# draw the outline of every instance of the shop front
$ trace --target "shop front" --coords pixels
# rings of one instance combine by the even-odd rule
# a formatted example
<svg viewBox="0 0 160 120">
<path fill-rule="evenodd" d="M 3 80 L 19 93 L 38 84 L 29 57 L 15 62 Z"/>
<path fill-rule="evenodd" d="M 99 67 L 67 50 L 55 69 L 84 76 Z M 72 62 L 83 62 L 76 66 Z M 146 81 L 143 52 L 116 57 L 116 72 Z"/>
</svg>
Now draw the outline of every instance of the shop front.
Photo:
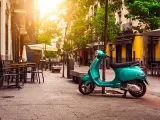
<svg viewBox="0 0 160 120">
<path fill-rule="evenodd" d="M 116 51 L 115 58 L 112 58 L 116 60 L 113 62 L 119 63 L 126 62 L 137 61 L 141 61 L 143 57 L 143 39 L 142 35 L 138 34 L 130 34 L 128 35 L 124 35 L 117 38 L 117 40 L 113 41 L 113 43 L 115 46 Z"/>
</svg>

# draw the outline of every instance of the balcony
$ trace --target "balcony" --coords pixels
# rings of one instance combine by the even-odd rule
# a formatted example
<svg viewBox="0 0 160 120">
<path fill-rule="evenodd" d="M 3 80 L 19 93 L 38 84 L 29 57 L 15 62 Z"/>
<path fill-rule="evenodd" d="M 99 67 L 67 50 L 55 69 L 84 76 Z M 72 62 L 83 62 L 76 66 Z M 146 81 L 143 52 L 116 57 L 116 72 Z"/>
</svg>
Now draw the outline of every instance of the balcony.
<svg viewBox="0 0 160 120">
<path fill-rule="evenodd" d="M 132 34 L 133 33 L 132 26 L 132 22 L 129 22 L 125 24 L 122 24 L 122 26 L 124 33 L 122 34 Z"/>
</svg>

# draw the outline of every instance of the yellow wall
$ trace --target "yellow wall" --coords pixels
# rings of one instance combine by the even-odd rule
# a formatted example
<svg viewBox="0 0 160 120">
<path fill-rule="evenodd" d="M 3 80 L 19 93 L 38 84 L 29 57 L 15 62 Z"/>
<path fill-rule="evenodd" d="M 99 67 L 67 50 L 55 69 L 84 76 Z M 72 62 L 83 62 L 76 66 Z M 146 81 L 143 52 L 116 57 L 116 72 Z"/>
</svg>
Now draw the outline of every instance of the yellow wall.
<svg viewBox="0 0 160 120">
<path fill-rule="evenodd" d="M 159 59 L 160 59 L 160 41 L 159 39 L 158 44 L 156 44 L 156 56 L 155 57 Z"/>
<path fill-rule="evenodd" d="M 106 53 L 109 57 L 110 55 L 109 48 L 110 50 L 109 45 L 110 44 L 112 43 L 110 42 L 108 42 L 106 46 Z"/>
<path fill-rule="evenodd" d="M 113 44 L 112 47 L 113 45 L 114 51 L 112 51 L 112 57 L 115 58 L 116 58 L 116 46 L 111 42 L 108 42 L 106 46 L 106 53 L 109 57 L 110 56 L 110 52 L 108 51 L 110 51 L 109 44 Z"/>
<path fill-rule="evenodd" d="M 122 58 L 126 58 L 126 45 L 124 44 L 122 44 Z"/>
<path fill-rule="evenodd" d="M 115 58 L 116 58 L 116 45 L 113 45 L 114 51 L 112 53 L 112 57 Z"/>
<path fill-rule="evenodd" d="M 132 52 L 133 53 L 134 50 L 135 52 L 135 58 L 138 59 L 142 59 L 143 57 L 143 43 L 142 36 L 135 36 L 135 38 L 132 44 Z M 133 54 L 132 54 L 132 58 L 133 58 Z"/>
</svg>

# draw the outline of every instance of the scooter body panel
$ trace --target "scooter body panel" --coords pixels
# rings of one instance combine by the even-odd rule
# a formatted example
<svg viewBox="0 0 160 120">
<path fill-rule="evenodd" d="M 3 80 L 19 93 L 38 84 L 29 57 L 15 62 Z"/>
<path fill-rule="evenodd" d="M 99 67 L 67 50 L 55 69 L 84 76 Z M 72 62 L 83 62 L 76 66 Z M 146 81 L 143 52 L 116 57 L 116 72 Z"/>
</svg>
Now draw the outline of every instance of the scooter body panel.
<svg viewBox="0 0 160 120">
<path fill-rule="evenodd" d="M 133 67 L 118 68 L 121 69 L 119 73 L 120 74 L 117 74 L 122 82 L 130 81 L 135 80 L 146 80 L 146 76 L 144 72 L 142 71 L 140 67 L 136 66 L 131 66 Z"/>
<path fill-rule="evenodd" d="M 84 82 L 86 83 L 84 84 L 88 84 L 92 82 L 91 77 L 90 78 L 89 74 L 85 74 L 83 77 L 82 76 L 80 80 Z"/>
</svg>

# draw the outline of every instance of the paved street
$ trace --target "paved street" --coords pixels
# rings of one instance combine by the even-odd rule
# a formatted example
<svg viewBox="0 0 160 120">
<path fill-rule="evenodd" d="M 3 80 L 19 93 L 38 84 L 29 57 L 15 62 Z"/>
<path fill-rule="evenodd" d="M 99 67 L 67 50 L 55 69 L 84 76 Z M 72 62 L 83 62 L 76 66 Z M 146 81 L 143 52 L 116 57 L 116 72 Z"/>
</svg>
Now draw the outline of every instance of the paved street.
<svg viewBox="0 0 160 120">
<path fill-rule="evenodd" d="M 65 78 L 61 78 L 62 74 L 56 74 L 49 71 L 45 71 L 44 76 L 45 74 L 45 83 L 37 84 L 39 83 L 26 83 L 23 89 L 19 90 L 15 89 L 16 88 L 10 89 L 6 89 L 0 90 L 0 120 L 160 120 L 160 97 L 158 97 L 159 88 L 157 87 L 160 82 L 157 80 L 149 78 L 150 85 L 149 89 L 144 97 L 139 99 L 132 98 L 128 93 L 128 98 L 122 98 L 120 94 L 110 94 L 102 95 L 100 92 L 101 88 L 97 88 L 91 95 L 85 96 L 79 93 L 78 89 L 78 85 L 74 83 L 70 80 Z M 107 76 L 109 79 L 115 76 L 111 70 L 107 70 L 109 74 Z M 86 71 L 86 67 L 78 67 L 74 68 L 82 71 Z M 10 98 L 5 98 L 5 96 L 10 96 Z M 156 87 L 155 89 L 152 88 Z"/>
</svg>

